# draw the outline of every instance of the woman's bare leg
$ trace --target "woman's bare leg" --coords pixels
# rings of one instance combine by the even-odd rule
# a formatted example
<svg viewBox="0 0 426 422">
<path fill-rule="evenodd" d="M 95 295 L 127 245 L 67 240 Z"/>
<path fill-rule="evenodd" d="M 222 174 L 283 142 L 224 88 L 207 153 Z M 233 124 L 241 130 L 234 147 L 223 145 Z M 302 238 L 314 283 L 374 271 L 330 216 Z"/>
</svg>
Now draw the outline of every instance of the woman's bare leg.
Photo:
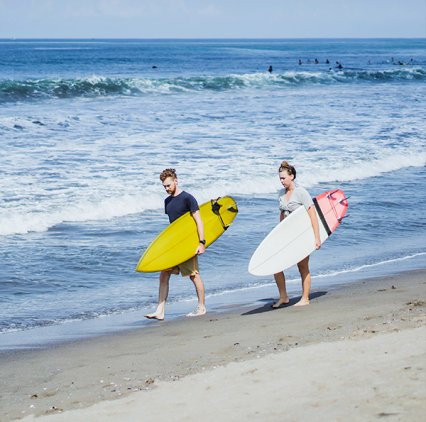
<svg viewBox="0 0 426 422">
<path fill-rule="evenodd" d="M 299 302 L 296 303 L 295 306 L 302 306 L 309 305 L 310 301 L 309 298 L 311 286 L 311 276 L 309 268 L 309 255 L 297 264 L 300 272 L 302 283 L 302 296 Z"/>
<path fill-rule="evenodd" d="M 289 303 L 289 298 L 286 290 L 286 286 L 285 277 L 283 272 L 278 273 L 274 274 L 274 278 L 279 291 L 279 300 L 272 305 L 273 308 L 277 308 L 281 306 Z"/>
</svg>

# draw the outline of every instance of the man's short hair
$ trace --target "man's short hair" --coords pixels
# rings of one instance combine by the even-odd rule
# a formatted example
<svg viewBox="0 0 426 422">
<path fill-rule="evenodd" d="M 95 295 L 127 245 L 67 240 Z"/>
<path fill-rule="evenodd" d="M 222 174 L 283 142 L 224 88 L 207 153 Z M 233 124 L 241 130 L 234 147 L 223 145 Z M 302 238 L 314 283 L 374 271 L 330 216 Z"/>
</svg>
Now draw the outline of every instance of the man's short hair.
<svg viewBox="0 0 426 422">
<path fill-rule="evenodd" d="M 160 175 L 160 179 L 162 182 L 169 177 L 172 177 L 173 179 L 177 179 L 177 177 L 176 170 L 171 168 L 166 168 L 168 169 L 163 170 Z"/>
</svg>

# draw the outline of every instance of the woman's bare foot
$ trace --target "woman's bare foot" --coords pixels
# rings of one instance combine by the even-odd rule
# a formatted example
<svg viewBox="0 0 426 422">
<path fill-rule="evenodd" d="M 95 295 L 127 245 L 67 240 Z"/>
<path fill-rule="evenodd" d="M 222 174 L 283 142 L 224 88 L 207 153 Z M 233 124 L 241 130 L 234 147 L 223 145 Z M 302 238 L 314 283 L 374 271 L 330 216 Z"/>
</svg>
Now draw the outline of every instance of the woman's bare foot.
<svg viewBox="0 0 426 422">
<path fill-rule="evenodd" d="M 284 298 L 280 298 L 277 302 L 272 305 L 272 308 L 278 308 L 285 305 L 289 304 L 290 301 L 288 297 Z"/>
<path fill-rule="evenodd" d="M 157 313 L 153 313 L 144 315 L 146 318 L 151 319 L 155 319 L 160 321 L 164 320 L 164 314 L 159 313 L 155 312 Z"/>
<path fill-rule="evenodd" d="M 303 298 L 293 306 L 305 306 L 310 304 L 310 303 L 309 299 L 303 299 Z"/>
</svg>

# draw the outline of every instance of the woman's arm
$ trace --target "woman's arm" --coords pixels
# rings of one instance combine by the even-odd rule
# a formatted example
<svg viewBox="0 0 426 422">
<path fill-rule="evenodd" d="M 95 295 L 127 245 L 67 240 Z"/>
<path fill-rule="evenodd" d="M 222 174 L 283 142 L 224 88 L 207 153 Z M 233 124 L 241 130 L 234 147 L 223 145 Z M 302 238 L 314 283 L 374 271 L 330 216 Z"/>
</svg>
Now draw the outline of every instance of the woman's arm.
<svg viewBox="0 0 426 422">
<path fill-rule="evenodd" d="M 315 239 L 315 247 L 316 249 L 320 249 L 321 245 L 321 243 L 319 231 L 319 225 L 317 215 L 314 206 L 311 206 L 308 210 L 308 214 L 310 218 L 314 233 Z"/>
</svg>

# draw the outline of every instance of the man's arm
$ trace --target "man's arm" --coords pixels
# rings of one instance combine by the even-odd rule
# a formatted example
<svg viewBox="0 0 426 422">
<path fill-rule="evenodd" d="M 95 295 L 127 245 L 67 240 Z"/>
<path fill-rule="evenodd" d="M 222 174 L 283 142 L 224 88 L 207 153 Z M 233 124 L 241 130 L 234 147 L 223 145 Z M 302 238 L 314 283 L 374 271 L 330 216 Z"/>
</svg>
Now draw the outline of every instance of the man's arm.
<svg viewBox="0 0 426 422">
<path fill-rule="evenodd" d="M 191 214 L 196 223 L 199 240 L 205 240 L 204 233 L 204 226 L 201 217 L 200 211 L 198 210 Z M 200 242 L 196 250 L 196 254 L 201 254 L 205 252 L 205 245 L 201 243 Z"/>
</svg>

